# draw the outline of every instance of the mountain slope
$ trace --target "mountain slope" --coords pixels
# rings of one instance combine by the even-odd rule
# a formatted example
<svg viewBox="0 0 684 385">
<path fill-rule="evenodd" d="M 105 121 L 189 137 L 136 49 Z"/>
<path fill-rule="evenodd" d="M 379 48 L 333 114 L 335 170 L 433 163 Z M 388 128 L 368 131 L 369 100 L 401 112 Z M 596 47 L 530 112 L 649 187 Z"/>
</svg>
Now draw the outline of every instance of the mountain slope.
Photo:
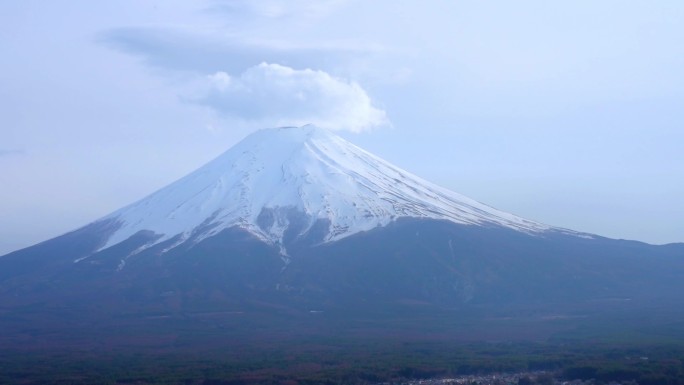
<svg viewBox="0 0 684 385">
<path fill-rule="evenodd" d="M 267 331 L 280 330 L 283 317 L 295 316 L 294 326 L 305 332 L 310 314 L 330 314 L 322 324 L 353 328 L 349 320 L 373 320 L 384 331 L 388 321 L 400 332 L 421 329 L 421 322 L 454 331 L 464 318 L 476 328 L 482 321 L 520 317 L 537 321 L 567 317 L 583 324 L 607 313 L 613 319 L 638 318 L 647 313 L 663 322 L 680 322 L 680 313 L 671 310 L 684 308 L 684 244 L 657 246 L 631 241 L 614 240 L 540 224 L 508 214 L 434 185 L 396 167 L 326 131 L 309 127 L 262 130 L 252 135 L 205 166 L 140 201 L 70 233 L 0 257 L 0 329 L 15 342 L 41 331 L 51 336 L 100 335 L 127 325 L 133 332 L 148 335 L 163 319 L 172 336 L 181 324 L 190 335 L 231 328 L 251 333 L 252 323 Z M 84 332 L 88 325 L 95 325 L 89 333 Z M 234 315 L 245 315 L 243 322 Z"/>
</svg>

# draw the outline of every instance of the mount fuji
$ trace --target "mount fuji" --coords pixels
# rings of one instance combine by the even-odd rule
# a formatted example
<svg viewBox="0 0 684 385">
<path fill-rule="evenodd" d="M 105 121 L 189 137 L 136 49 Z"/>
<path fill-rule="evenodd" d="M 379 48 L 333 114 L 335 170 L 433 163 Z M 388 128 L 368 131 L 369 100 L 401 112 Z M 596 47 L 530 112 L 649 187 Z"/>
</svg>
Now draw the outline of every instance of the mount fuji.
<svg viewBox="0 0 684 385">
<path fill-rule="evenodd" d="M 55 324 L 72 325 L 84 316 L 105 325 L 122 323 L 121 315 L 145 326 L 150 318 L 184 319 L 210 314 L 309 314 L 314 311 L 337 315 L 336 322 L 353 315 L 370 314 L 384 319 L 409 314 L 437 314 L 458 309 L 458 314 L 476 314 L 483 318 L 514 314 L 584 314 L 613 307 L 616 312 L 638 312 L 648 308 L 682 308 L 680 294 L 684 289 L 684 243 L 656 246 L 634 241 L 617 240 L 542 224 L 501 211 L 433 184 L 395 166 L 325 130 L 312 126 L 258 130 L 206 165 L 162 189 L 75 231 L 0 257 L 0 314 L 6 314 L 0 321 L 6 336 L 20 335 L 26 327 L 52 330 Z"/>
</svg>

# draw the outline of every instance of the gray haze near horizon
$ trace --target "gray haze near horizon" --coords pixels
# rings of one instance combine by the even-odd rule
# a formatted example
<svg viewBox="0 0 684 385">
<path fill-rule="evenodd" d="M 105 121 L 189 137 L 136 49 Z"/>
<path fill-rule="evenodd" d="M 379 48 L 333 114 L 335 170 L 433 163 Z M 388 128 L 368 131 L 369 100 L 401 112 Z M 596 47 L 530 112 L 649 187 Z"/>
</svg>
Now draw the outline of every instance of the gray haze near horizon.
<svg viewBox="0 0 684 385">
<path fill-rule="evenodd" d="M 684 56 L 684 3 L 676 1 L 644 2 L 604 1 L 546 2 L 542 1 L 428 2 L 337 0 L 311 1 L 112 1 L 0 2 L 0 181 L 0 255 L 75 229 L 135 201 L 192 171 L 258 128 L 313 123 L 329 128 L 356 144 L 421 177 L 505 211 L 540 222 L 615 238 L 635 239 L 651 243 L 683 242 L 684 206 Z"/>
</svg>

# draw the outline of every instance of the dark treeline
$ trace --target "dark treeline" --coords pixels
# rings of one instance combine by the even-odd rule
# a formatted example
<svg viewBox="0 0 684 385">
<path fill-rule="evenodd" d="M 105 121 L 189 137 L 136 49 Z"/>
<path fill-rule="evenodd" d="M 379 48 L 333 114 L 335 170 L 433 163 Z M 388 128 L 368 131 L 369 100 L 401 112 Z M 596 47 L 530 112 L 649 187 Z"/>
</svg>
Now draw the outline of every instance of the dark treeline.
<svg viewBox="0 0 684 385">
<path fill-rule="evenodd" d="M 127 353 L 86 350 L 55 353 L 32 351 L 5 351 L 0 354 L 0 384 L 28 384 L 49 383 L 72 384 L 351 384 L 396 383 L 412 379 L 437 378 L 494 373 L 547 372 L 558 380 L 593 380 L 597 384 L 632 381 L 642 385 L 667 385 L 684 384 L 684 344 L 649 346 L 624 345 L 619 343 L 594 345 L 584 344 L 504 343 L 499 344 L 395 343 L 372 341 L 353 343 L 334 341 L 310 341 L 309 343 L 243 347 L 236 349 L 205 351 Z"/>
</svg>

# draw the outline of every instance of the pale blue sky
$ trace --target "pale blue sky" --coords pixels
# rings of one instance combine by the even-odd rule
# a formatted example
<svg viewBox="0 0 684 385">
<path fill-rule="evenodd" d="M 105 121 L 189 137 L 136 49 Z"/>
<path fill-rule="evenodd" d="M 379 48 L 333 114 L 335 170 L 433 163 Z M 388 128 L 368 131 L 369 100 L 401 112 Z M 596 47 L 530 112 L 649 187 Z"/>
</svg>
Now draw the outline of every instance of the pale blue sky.
<svg viewBox="0 0 684 385">
<path fill-rule="evenodd" d="M 684 1 L 598 1 L 363 1 L 359 0 L 289 1 L 26 1 L 0 3 L 0 192 L 0 254 L 41 241 L 86 224 L 161 187 L 211 159 L 257 128 L 312 122 L 337 130 L 347 139 L 420 176 L 495 207 L 534 220 L 611 237 L 659 243 L 684 242 Z"/>
</svg>

